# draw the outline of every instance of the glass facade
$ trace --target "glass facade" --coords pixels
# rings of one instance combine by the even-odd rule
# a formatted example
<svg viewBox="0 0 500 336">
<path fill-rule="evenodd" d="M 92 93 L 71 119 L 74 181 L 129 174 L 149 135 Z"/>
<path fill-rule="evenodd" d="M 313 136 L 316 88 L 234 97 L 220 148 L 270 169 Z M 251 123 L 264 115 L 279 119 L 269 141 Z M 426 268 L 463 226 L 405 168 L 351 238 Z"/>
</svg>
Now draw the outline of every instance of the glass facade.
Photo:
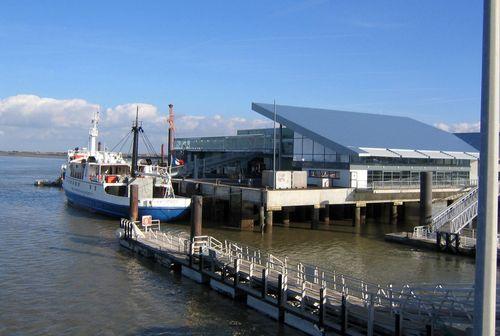
<svg viewBox="0 0 500 336">
<path fill-rule="evenodd" d="M 344 155 L 338 154 L 334 151 L 322 145 L 295 132 L 294 134 L 293 151 L 293 161 L 304 162 L 316 162 L 333 163 L 337 162 L 348 163 L 349 161 L 349 155 Z"/>
<path fill-rule="evenodd" d="M 297 133 L 294 133 L 293 152 L 293 161 L 300 162 L 345 163 L 372 166 L 374 165 L 383 166 L 389 165 L 394 166 L 446 166 L 469 167 L 471 161 L 467 160 L 445 159 L 411 158 L 375 157 L 372 156 L 366 157 L 355 155 L 338 154 L 334 151 Z"/>
<path fill-rule="evenodd" d="M 420 171 L 409 171 L 405 170 L 401 171 L 391 170 L 368 170 L 368 183 L 378 182 L 397 181 L 405 182 L 409 181 L 414 182 L 420 182 Z M 433 180 L 436 182 L 462 181 L 469 180 L 470 176 L 469 171 L 433 171 Z"/>
</svg>

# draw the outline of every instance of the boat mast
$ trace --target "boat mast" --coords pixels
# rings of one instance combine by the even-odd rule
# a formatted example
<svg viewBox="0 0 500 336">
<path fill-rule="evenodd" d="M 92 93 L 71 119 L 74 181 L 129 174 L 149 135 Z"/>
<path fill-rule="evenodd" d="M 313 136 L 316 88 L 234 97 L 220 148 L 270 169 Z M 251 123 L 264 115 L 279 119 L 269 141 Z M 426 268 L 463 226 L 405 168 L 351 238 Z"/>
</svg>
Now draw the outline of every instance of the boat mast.
<svg viewBox="0 0 500 336">
<path fill-rule="evenodd" d="M 139 125 L 138 118 L 138 106 L 137 106 L 135 123 L 132 128 L 133 136 L 133 141 L 132 158 L 131 177 L 135 178 L 137 176 L 138 166 L 137 168 L 138 162 L 138 139 L 139 131 L 143 130 L 142 129 Z"/>
<path fill-rule="evenodd" d="M 171 167 L 173 164 L 174 141 L 174 115 L 173 104 L 169 104 L 169 116 L 168 121 L 169 125 L 168 134 L 168 160 L 169 162 L 168 165 L 171 172 Z"/>
<path fill-rule="evenodd" d="M 94 114 L 93 118 L 91 122 L 92 126 L 89 131 L 89 140 L 88 147 L 90 154 L 91 155 L 95 155 L 97 148 L 98 127 L 99 117 L 99 110 L 97 110 Z"/>
</svg>

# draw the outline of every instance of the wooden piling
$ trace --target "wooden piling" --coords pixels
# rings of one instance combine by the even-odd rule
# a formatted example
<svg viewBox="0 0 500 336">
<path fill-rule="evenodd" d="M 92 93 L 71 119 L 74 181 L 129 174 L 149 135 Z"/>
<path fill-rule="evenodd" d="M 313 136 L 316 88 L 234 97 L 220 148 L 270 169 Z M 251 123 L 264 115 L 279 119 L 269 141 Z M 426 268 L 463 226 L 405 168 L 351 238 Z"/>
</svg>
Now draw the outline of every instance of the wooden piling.
<svg viewBox="0 0 500 336">
<path fill-rule="evenodd" d="M 133 221 L 137 221 L 139 217 L 138 212 L 138 192 L 139 194 L 138 186 L 137 184 L 134 184 L 130 185 L 130 205 L 129 209 L 130 215 L 130 220 Z"/>
<path fill-rule="evenodd" d="M 198 195 L 194 195 L 196 196 L 192 196 L 191 207 L 191 239 L 192 241 L 194 237 L 203 235 L 202 234 L 202 213 L 203 201 L 203 197 Z"/>
</svg>

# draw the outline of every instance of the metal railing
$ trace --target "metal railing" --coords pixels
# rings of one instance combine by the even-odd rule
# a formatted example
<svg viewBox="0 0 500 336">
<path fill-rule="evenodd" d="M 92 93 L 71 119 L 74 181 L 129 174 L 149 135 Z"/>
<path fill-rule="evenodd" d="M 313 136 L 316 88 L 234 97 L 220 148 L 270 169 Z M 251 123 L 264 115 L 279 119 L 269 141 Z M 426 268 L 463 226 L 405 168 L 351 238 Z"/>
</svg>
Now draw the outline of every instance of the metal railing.
<svg viewBox="0 0 500 336">
<path fill-rule="evenodd" d="M 379 190 L 388 189 L 386 190 L 394 189 L 398 190 L 411 189 L 420 189 L 420 180 L 391 180 L 387 181 L 381 181 L 365 182 L 368 189 Z M 432 180 L 432 187 L 435 189 L 443 189 L 464 188 L 473 187 L 477 186 L 477 180 L 461 179 L 453 179 L 449 180 Z M 357 182 L 358 186 L 363 184 L 358 181 Z"/>
<path fill-rule="evenodd" d="M 468 224 L 469 224 L 477 214 L 478 188 L 475 187 L 454 202 L 449 206 L 433 216 L 431 224 L 429 226 L 429 232 L 435 232 L 441 230 L 445 225 L 449 224 L 449 232 L 453 233 L 457 233 Z"/>
<path fill-rule="evenodd" d="M 183 138 L 176 139 L 173 147 L 177 150 L 199 151 L 244 152 L 252 151 L 257 152 L 272 153 L 273 149 L 273 140 L 272 135 L 254 134 L 249 135 L 226 136 L 216 137 Z"/>
<path fill-rule="evenodd" d="M 316 266 L 262 252 L 257 249 L 241 245 L 228 240 L 220 241 L 210 236 L 198 236 L 191 241 L 187 235 L 155 231 L 148 231 L 141 234 L 135 234 L 129 237 L 152 246 L 157 249 L 181 254 L 185 259 L 195 255 L 228 266 L 237 265 L 238 272 L 246 274 L 251 281 L 265 270 L 267 278 L 271 280 L 282 279 L 285 295 L 299 298 L 301 309 L 303 300 L 321 297 L 320 293 L 326 293 L 326 305 L 335 306 L 347 298 L 350 304 L 370 310 L 376 309 L 379 314 L 400 314 L 404 316 L 406 325 L 424 326 L 428 324 L 448 326 L 468 326 L 472 324 L 474 298 L 473 284 L 409 284 L 398 286 L 377 284 Z M 133 222 L 122 220 L 122 227 L 135 226 Z"/>
</svg>

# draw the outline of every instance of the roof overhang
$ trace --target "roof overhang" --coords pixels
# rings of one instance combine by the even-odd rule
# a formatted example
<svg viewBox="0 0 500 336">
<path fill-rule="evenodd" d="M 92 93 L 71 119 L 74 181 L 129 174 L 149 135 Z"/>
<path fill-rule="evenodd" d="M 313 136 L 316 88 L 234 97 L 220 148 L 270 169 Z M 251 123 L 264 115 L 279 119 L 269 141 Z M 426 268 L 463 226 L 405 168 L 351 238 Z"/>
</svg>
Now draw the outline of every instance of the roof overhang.
<svg viewBox="0 0 500 336">
<path fill-rule="evenodd" d="M 340 154 L 345 154 L 349 155 L 358 154 L 359 152 L 345 146 L 341 145 L 311 131 L 304 127 L 285 118 L 278 114 L 275 115 L 274 113 L 262 107 L 255 103 L 252 103 L 252 110 L 272 120 L 276 120 L 277 123 L 281 124 L 290 129 L 316 142 L 321 144 L 326 147 Z"/>
</svg>

